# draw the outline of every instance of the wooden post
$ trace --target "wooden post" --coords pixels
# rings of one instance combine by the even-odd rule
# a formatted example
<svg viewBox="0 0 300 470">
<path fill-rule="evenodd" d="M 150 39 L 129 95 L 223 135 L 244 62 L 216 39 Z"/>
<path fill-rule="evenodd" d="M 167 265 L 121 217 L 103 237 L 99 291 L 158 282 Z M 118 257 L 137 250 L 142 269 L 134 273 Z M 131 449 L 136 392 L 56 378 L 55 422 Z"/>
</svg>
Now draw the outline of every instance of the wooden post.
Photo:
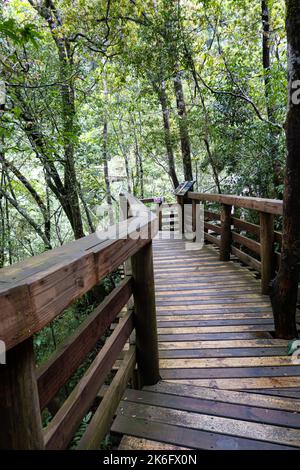
<svg viewBox="0 0 300 470">
<path fill-rule="evenodd" d="M 158 346 L 157 335 L 155 297 L 153 267 L 152 248 L 152 242 L 150 242 L 139 250 L 132 258 L 132 269 L 134 284 L 133 292 L 135 305 L 134 306 L 135 315 L 137 359 L 139 373 L 141 378 L 141 385 L 154 385 L 160 380 L 159 371 Z"/>
<path fill-rule="evenodd" d="M 179 229 L 179 233 L 180 233 L 184 234 L 185 230 L 184 223 L 184 198 L 181 196 L 177 196 L 177 203 L 180 207 L 180 209 L 178 211 L 178 217 Z"/>
<path fill-rule="evenodd" d="M 30 450 L 36 450 L 44 448 L 38 391 L 35 372 L 35 367 L 33 347 L 33 339 L 29 338 L 6 353 L 6 365 L 0 365 L 0 449 L 8 449 L 15 450 L 19 449 Z"/>
<path fill-rule="evenodd" d="M 231 216 L 232 206 L 224 204 L 223 203 L 221 213 L 221 228 L 222 230 L 221 235 L 220 258 L 221 261 L 230 261 L 231 245 L 232 236 L 231 231 Z"/>
<path fill-rule="evenodd" d="M 156 204 L 156 213 L 158 220 L 158 230 L 161 231 L 162 231 L 162 202 Z"/>
<path fill-rule="evenodd" d="M 196 200 L 192 200 L 192 231 L 194 234 L 196 233 L 197 225 L 197 205 L 198 205 L 200 201 Z M 194 240 L 195 240 L 196 236 L 195 235 Z"/>
<path fill-rule="evenodd" d="M 274 240 L 274 218 L 272 214 L 261 212 L 260 215 L 260 232 L 261 254 L 261 290 L 262 294 L 270 294 L 270 283 L 272 279 L 274 272 L 274 246 L 273 248 Z"/>
</svg>

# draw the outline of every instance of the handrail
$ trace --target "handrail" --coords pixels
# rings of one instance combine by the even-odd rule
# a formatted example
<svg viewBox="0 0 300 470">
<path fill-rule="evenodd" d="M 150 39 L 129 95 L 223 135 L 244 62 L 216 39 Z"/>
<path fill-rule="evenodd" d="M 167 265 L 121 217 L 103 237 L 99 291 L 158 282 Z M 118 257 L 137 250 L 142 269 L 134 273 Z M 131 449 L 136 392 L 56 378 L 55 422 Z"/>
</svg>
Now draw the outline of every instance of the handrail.
<svg viewBox="0 0 300 470">
<path fill-rule="evenodd" d="M 97 234 L 93 234 L 14 265 L 0 270 L 0 339 L 5 342 L 7 350 L 13 347 L 44 327 L 49 323 L 75 300 L 87 292 L 104 277 L 113 271 L 128 258 L 133 255 L 141 248 L 152 239 L 156 229 L 156 216 L 135 198 L 130 195 L 126 195 L 128 201 L 134 204 L 142 206 L 148 217 L 134 217 L 130 219 L 130 224 L 125 220 L 110 227 L 108 231 Z M 139 230 L 139 239 L 134 239 L 129 238 Z M 109 238 L 116 233 L 120 234 L 116 240 Z"/>
<path fill-rule="evenodd" d="M 189 192 L 185 197 L 177 197 L 178 202 L 184 211 L 184 203 L 192 203 L 194 207 L 198 202 L 216 203 L 221 205 L 221 211 L 220 213 L 209 210 L 204 211 L 205 220 L 204 225 L 205 234 L 204 235 L 207 241 L 218 246 L 220 250 L 220 260 L 229 262 L 231 253 L 239 258 L 244 264 L 248 265 L 258 271 L 261 275 L 261 288 L 262 294 L 268 294 L 270 290 L 270 283 L 275 274 L 276 266 L 280 260 L 280 253 L 275 251 L 274 242 L 281 244 L 282 238 L 279 232 L 274 231 L 274 216 L 278 216 L 282 215 L 283 209 L 283 201 L 279 200 L 249 197 L 231 195 L 198 193 L 194 192 Z M 242 208 L 259 212 L 260 221 L 259 225 L 251 223 L 234 215 L 233 208 Z M 196 210 L 192 210 L 194 227 L 195 225 Z M 244 233 L 251 234 L 250 238 Z M 184 232 L 184 224 L 182 229 Z"/>
<path fill-rule="evenodd" d="M 108 374 L 135 328 L 136 341 L 131 346 L 97 410 L 80 442 L 80 448 L 98 448 L 109 427 L 124 390 L 137 365 L 137 383 L 148 385 L 156 383 L 159 379 L 157 336 L 152 251 L 152 239 L 158 231 L 158 217 L 130 194 L 125 193 L 126 211 L 121 222 L 110 227 L 107 231 L 94 234 L 20 263 L 0 270 L 0 339 L 5 341 L 7 349 L 7 364 L 0 367 L 0 448 L 13 449 L 61 449 L 67 447 L 83 418 L 91 407 Z M 75 300 L 91 289 L 103 278 L 130 259 L 133 273 L 124 279 L 85 320 L 74 333 L 65 340 L 43 366 L 36 371 L 33 348 L 33 334 L 43 328 Z M 133 295 L 134 310 L 129 308 L 80 380 L 44 431 L 42 428 L 40 411 L 50 402 L 87 356 Z"/>
<path fill-rule="evenodd" d="M 261 212 L 277 215 L 282 215 L 283 207 L 283 201 L 274 199 L 268 199 L 252 197 L 239 196 L 231 195 L 198 193 L 194 192 L 188 192 L 187 197 L 192 200 L 195 200 L 211 202 L 215 202 L 227 205 L 231 205 L 237 207 L 255 210 Z"/>
</svg>

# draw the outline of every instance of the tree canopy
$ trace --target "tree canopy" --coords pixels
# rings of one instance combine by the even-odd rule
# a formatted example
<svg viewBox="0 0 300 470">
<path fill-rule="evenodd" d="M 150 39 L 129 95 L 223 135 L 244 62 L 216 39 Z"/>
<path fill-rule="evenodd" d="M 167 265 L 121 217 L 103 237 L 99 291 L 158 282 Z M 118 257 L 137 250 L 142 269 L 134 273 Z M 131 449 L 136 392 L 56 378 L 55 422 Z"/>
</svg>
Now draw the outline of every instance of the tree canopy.
<svg viewBox="0 0 300 470">
<path fill-rule="evenodd" d="M 105 201 L 114 203 L 123 188 L 139 197 L 157 195 L 171 199 L 174 187 L 182 180 L 196 178 L 196 189 L 203 192 L 227 192 L 265 197 L 281 197 L 283 190 L 283 169 L 285 157 L 284 123 L 286 114 L 287 62 L 286 56 L 285 5 L 283 0 L 117 0 L 9 0 L 2 3 L 0 13 L 0 169 L 1 173 L 0 198 L 1 239 L 0 266 L 7 265 L 93 231 L 97 223 L 96 206 Z"/>
</svg>

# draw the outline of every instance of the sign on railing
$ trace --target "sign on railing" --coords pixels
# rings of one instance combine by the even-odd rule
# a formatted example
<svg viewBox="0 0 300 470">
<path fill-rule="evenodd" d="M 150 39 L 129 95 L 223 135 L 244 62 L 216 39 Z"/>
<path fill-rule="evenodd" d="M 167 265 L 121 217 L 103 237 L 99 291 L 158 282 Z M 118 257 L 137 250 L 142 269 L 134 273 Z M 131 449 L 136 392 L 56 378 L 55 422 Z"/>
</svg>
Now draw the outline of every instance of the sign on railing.
<svg viewBox="0 0 300 470">
<path fill-rule="evenodd" d="M 197 180 L 192 180 L 194 181 L 186 181 L 180 184 L 175 190 L 175 195 L 178 196 L 184 196 L 190 191 L 192 191 L 194 185 L 196 181 Z"/>
</svg>

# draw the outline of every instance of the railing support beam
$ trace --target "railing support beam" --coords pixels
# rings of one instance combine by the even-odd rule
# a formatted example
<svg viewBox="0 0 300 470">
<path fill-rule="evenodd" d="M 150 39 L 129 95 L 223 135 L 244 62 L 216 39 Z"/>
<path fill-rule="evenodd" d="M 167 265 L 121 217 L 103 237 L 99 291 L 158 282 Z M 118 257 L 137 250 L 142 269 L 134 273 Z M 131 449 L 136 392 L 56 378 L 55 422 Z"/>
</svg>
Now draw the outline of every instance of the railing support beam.
<svg viewBox="0 0 300 470">
<path fill-rule="evenodd" d="M 38 450 L 44 448 L 40 410 L 33 349 L 33 339 L 31 337 L 11 349 L 7 353 L 6 364 L 0 366 L 0 449 L 25 450 Z"/>
<path fill-rule="evenodd" d="M 231 218 L 232 206 L 224 204 L 223 203 L 221 213 L 221 226 L 222 230 L 221 235 L 220 258 L 221 261 L 230 261 L 231 245 L 232 238 L 231 229 Z"/>
<path fill-rule="evenodd" d="M 133 291 L 134 295 L 134 303 L 136 336 L 137 360 L 141 385 L 152 385 L 157 383 L 160 379 L 159 372 L 158 343 L 157 338 L 156 312 L 153 267 L 152 246 L 152 242 L 150 242 L 142 248 L 131 258 L 132 262 L 132 272 L 134 283 Z"/>
<path fill-rule="evenodd" d="M 261 290 L 262 294 L 270 294 L 270 283 L 272 279 L 274 272 L 274 218 L 272 214 L 261 212 L 260 215 L 260 232 L 261 254 Z"/>
</svg>

